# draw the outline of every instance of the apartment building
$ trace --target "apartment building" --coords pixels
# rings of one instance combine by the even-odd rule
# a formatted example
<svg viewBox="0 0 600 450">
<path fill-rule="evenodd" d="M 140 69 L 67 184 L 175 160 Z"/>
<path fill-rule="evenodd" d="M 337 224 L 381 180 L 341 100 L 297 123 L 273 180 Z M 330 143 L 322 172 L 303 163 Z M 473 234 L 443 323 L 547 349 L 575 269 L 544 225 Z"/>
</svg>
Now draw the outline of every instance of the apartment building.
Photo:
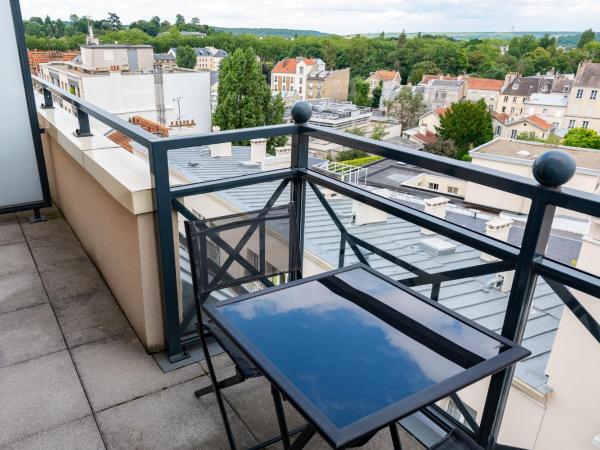
<svg viewBox="0 0 600 450">
<path fill-rule="evenodd" d="M 164 66 L 165 67 L 176 67 L 176 57 L 169 53 L 156 53 L 155 52 L 154 57 L 155 62 L 160 64 Z"/>
<path fill-rule="evenodd" d="M 230 54 L 224 50 L 211 47 L 203 47 L 201 48 L 195 48 L 197 61 L 194 69 L 201 71 L 218 71 L 222 60 Z M 172 48 L 167 52 L 176 58 L 177 48 Z"/>
<path fill-rule="evenodd" d="M 534 137 L 538 139 L 546 139 L 549 135 L 554 133 L 556 128 L 553 124 L 547 122 L 539 116 L 535 115 L 520 117 L 515 119 L 511 119 L 503 113 L 495 113 L 502 115 L 497 115 L 493 118 L 494 134 L 495 138 L 517 139 L 520 134 L 533 134 Z M 500 117 L 507 118 L 502 123 L 498 123 Z"/>
<path fill-rule="evenodd" d="M 534 93 L 529 98 L 524 101 L 524 114 L 529 115 L 535 115 L 550 123 L 557 129 L 561 128 L 563 124 L 569 98 L 569 94 L 559 93 L 550 93 L 546 94 L 542 93 Z"/>
<path fill-rule="evenodd" d="M 552 86 L 552 79 L 544 77 L 523 77 L 517 73 L 511 72 L 506 75 L 504 83 L 499 95 L 497 103 L 495 108 L 497 112 L 508 114 L 511 119 L 519 117 L 523 115 L 525 110 L 525 106 L 524 102 L 534 93 L 550 93 Z"/>
<path fill-rule="evenodd" d="M 465 98 L 467 90 L 467 85 L 464 79 L 447 80 L 443 79 L 433 79 L 428 81 L 424 88 L 423 99 L 428 108 L 432 110 L 440 108 L 448 108 L 452 103 L 456 103 Z"/>
<path fill-rule="evenodd" d="M 126 119 L 137 115 L 164 125 L 174 125 L 173 134 L 189 131 L 201 132 L 210 130 L 211 117 L 210 110 L 210 72 L 196 72 L 188 70 L 162 66 L 155 68 L 152 46 L 129 46 L 100 45 L 81 47 L 81 64 L 57 62 L 53 62 L 40 65 L 40 76 L 55 85 L 99 106 L 108 111 Z M 73 106 L 57 99 L 57 104 L 74 114 Z M 187 124 L 194 124 L 193 128 L 177 126 L 188 120 Z M 95 123 L 98 128 L 107 131 L 103 125 Z M 122 66 L 116 63 L 127 63 Z"/>
<path fill-rule="evenodd" d="M 320 71 L 314 71 L 309 74 L 307 78 L 306 95 L 306 100 L 327 98 L 336 101 L 344 101 L 348 100 L 348 95 L 350 79 L 350 68 L 331 71 L 326 70 Z"/>
<path fill-rule="evenodd" d="M 466 80 L 467 85 L 466 88 L 466 99 L 470 101 L 476 102 L 483 99 L 490 110 L 495 109 L 499 94 L 504 84 L 502 80 L 491 79 L 475 77 L 467 77 Z"/>
<path fill-rule="evenodd" d="M 399 71 L 387 70 L 378 70 L 371 73 L 369 77 L 365 80 L 369 83 L 369 96 L 371 96 L 374 89 L 381 84 L 382 90 L 379 107 L 382 108 L 385 102 L 391 100 L 397 96 L 401 87 L 401 77 Z"/>
<path fill-rule="evenodd" d="M 600 64 L 587 61 L 580 63 L 577 71 L 569 97 L 563 124 L 563 128 L 588 128 L 600 132 Z"/>
<path fill-rule="evenodd" d="M 284 99 L 288 97 L 296 97 L 300 100 L 307 100 L 307 92 L 308 76 L 312 73 L 322 72 L 326 70 L 325 64 L 321 59 L 298 57 L 296 58 L 287 58 L 280 61 L 276 64 L 271 73 L 271 92 L 280 94 Z M 316 89 L 313 89 L 313 94 L 316 95 Z"/>
</svg>

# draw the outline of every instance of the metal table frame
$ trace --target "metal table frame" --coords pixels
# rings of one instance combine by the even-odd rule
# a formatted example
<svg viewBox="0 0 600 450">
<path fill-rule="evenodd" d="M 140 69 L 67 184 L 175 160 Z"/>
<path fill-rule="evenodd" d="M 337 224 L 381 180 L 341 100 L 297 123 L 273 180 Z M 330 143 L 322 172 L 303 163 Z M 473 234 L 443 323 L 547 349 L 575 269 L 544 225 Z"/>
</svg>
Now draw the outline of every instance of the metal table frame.
<svg viewBox="0 0 600 450">
<path fill-rule="evenodd" d="M 228 300 L 202 306 L 205 312 L 259 369 L 277 391 L 282 393 L 307 421 L 308 425 L 289 448 L 303 448 L 316 431 L 334 448 L 342 448 L 373 432 L 389 426 L 394 428 L 397 421 L 467 386 L 510 366 L 530 354 L 528 350 L 492 332 L 472 321 L 363 264 L 356 264 L 245 295 Z M 506 350 L 449 378 L 388 406 L 343 428 L 337 428 L 262 354 L 260 350 L 227 319 L 218 312 L 221 307 L 280 290 L 289 289 L 301 284 L 332 276 L 359 268 L 365 270 L 433 307 L 466 324 L 506 346 Z M 207 359 L 211 379 L 216 384 L 216 377 L 209 355 Z M 229 437 L 230 429 L 226 413 L 222 408 L 223 419 Z M 215 393 L 219 402 L 222 402 L 220 390 L 215 384 Z M 282 435 L 285 441 L 286 430 L 282 428 Z M 235 448 L 231 435 L 230 445 Z"/>
</svg>

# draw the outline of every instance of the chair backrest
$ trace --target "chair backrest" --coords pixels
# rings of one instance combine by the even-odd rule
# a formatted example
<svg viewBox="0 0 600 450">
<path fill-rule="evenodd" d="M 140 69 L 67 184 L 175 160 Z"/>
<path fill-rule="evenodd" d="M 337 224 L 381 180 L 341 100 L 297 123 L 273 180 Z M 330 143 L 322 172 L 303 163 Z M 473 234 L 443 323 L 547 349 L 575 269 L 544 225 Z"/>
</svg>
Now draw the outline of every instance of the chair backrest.
<svg viewBox="0 0 600 450">
<path fill-rule="evenodd" d="M 185 222 L 186 233 L 194 286 L 197 295 L 206 294 L 219 289 L 243 284 L 258 280 L 262 281 L 273 276 L 291 273 L 300 270 L 301 265 L 298 244 L 298 237 L 294 203 L 289 203 L 285 205 L 213 218 Z"/>
</svg>

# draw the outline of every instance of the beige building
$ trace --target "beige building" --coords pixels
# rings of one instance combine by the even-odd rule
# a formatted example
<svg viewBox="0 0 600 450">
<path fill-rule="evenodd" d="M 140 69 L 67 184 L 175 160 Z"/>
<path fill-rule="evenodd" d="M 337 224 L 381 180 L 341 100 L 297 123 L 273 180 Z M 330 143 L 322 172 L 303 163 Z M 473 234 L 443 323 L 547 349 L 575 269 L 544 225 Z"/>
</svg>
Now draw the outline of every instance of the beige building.
<svg viewBox="0 0 600 450">
<path fill-rule="evenodd" d="M 506 75 L 504 83 L 499 95 L 497 103 L 495 108 L 497 112 L 508 114 L 511 119 L 521 117 L 525 112 L 525 102 L 533 93 L 551 93 L 553 81 L 551 78 L 538 76 L 534 77 L 523 77 L 517 73 L 511 72 Z"/>
<path fill-rule="evenodd" d="M 371 73 L 369 77 L 365 80 L 369 83 L 369 96 L 372 96 L 373 89 L 375 89 L 380 83 L 384 84 L 388 83 L 392 87 L 400 87 L 401 83 L 401 77 L 399 71 L 385 70 L 378 70 Z"/>
<path fill-rule="evenodd" d="M 545 139 L 555 131 L 555 126 L 547 122 L 537 115 L 526 116 L 514 119 L 508 119 L 504 113 L 495 113 L 493 116 L 494 138 L 517 139 L 520 134 L 529 133 L 533 133 L 534 137 L 540 139 Z"/>
<path fill-rule="evenodd" d="M 326 98 L 336 101 L 348 101 L 348 94 L 350 78 L 350 69 L 339 69 L 341 70 L 311 72 L 307 78 L 306 94 L 305 98 L 308 100 Z"/>
<path fill-rule="evenodd" d="M 579 65 L 569 97 L 568 104 L 563 124 L 563 128 L 588 128 L 600 132 L 600 63 L 594 63 L 587 61 Z"/>
<path fill-rule="evenodd" d="M 473 163 L 487 168 L 525 177 L 533 178 L 531 170 L 536 157 L 550 150 L 558 149 L 567 153 L 575 159 L 577 166 L 575 175 L 565 186 L 590 193 L 600 193 L 600 155 L 597 150 L 554 145 L 534 142 L 502 139 L 495 139 L 469 152 Z M 528 214 L 530 202 L 527 198 L 503 192 L 492 188 L 469 182 L 466 189 L 465 202 L 476 205 L 523 214 Z"/>
<path fill-rule="evenodd" d="M 222 60 L 229 55 L 225 50 L 209 47 L 202 47 L 200 48 L 195 48 L 197 61 L 194 69 L 201 71 L 218 71 Z M 167 52 L 176 58 L 177 48 L 172 48 Z"/>
<path fill-rule="evenodd" d="M 280 61 L 276 64 L 271 73 L 271 89 L 273 93 L 279 93 L 284 100 L 288 97 L 296 96 L 301 100 L 307 100 L 307 95 L 308 77 L 313 73 L 322 72 L 326 70 L 325 63 L 321 59 L 297 57 L 298 58 L 287 58 Z M 313 96 L 317 93 L 313 91 Z"/>
<path fill-rule="evenodd" d="M 564 119 L 569 98 L 569 95 L 564 93 L 549 93 L 551 94 L 534 93 L 529 98 L 524 101 L 524 114 L 528 116 L 535 115 L 541 118 L 545 121 L 551 124 L 557 129 L 563 126 Z"/>
<path fill-rule="evenodd" d="M 466 77 L 467 86 L 466 87 L 466 99 L 473 102 L 476 102 L 483 99 L 490 110 L 495 109 L 498 99 L 500 91 L 504 84 L 502 80 L 491 79 L 475 77 Z"/>
<path fill-rule="evenodd" d="M 81 68 L 86 71 L 96 72 L 113 70 L 116 66 L 119 70 L 129 70 L 133 71 L 144 70 L 152 70 L 154 63 L 154 52 L 152 46 L 148 45 L 132 45 L 105 44 L 101 45 L 87 45 L 81 46 Z"/>
<path fill-rule="evenodd" d="M 451 80 L 437 79 L 433 79 L 428 81 L 424 88 L 423 100 L 429 109 L 448 108 L 452 103 L 456 103 L 462 100 L 466 97 L 467 89 L 467 85 L 464 79 Z"/>
</svg>

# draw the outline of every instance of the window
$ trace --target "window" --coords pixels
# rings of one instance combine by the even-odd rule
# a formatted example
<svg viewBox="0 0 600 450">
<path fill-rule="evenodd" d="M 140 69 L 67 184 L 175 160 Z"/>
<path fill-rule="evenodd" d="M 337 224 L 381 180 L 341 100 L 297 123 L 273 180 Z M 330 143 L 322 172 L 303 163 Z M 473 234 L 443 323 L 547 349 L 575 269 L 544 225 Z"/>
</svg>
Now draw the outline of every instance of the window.
<svg viewBox="0 0 600 450">
<path fill-rule="evenodd" d="M 508 102 L 509 97 L 507 96 L 504 97 L 504 102 Z"/>
<path fill-rule="evenodd" d="M 595 100 L 597 97 L 597 90 L 592 90 L 591 92 L 590 99 Z"/>
<path fill-rule="evenodd" d="M 457 195 L 458 193 L 458 187 L 450 186 L 447 187 L 447 192 L 450 194 Z"/>
<path fill-rule="evenodd" d="M 512 85 L 512 89 L 518 89 L 519 87 L 519 83 L 513 83 Z"/>
<path fill-rule="evenodd" d="M 437 190 L 439 189 L 439 185 L 436 183 L 429 182 L 428 184 L 428 188 L 431 190 Z"/>
<path fill-rule="evenodd" d="M 517 102 L 517 97 L 516 96 L 514 97 L 513 98 L 512 102 L 515 103 Z"/>
<path fill-rule="evenodd" d="M 584 96 L 583 95 L 584 90 L 582 89 L 578 89 L 576 94 L 576 98 L 579 99 L 580 99 Z"/>
<path fill-rule="evenodd" d="M 589 121 L 583 121 L 582 124 L 582 128 L 587 129 L 589 125 Z"/>
<path fill-rule="evenodd" d="M 568 128 L 574 128 L 575 126 L 575 121 L 576 120 L 572 119 L 570 120 L 569 121 Z"/>
<path fill-rule="evenodd" d="M 546 108 L 544 108 L 542 112 L 542 114 L 547 114 L 548 113 L 548 109 Z"/>
<path fill-rule="evenodd" d="M 518 131 L 516 130 L 512 130 L 511 133 L 511 139 L 516 139 L 518 134 Z"/>
<path fill-rule="evenodd" d="M 495 135 L 498 136 L 501 134 L 501 127 L 502 126 L 498 125 L 496 127 Z"/>
<path fill-rule="evenodd" d="M 515 112 L 515 107 L 511 107 L 511 111 L 510 112 L 512 116 Z"/>
<path fill-rule="evenodd" d="M 305 67 L 301 66 L 299 68 L 299 73 L 302 74 L 304 73 L 304 68 Z"/>
<path fill-rule="evenodd" d="M 505 113 L 506 112 L 506 108 L 504 105 L 502 108 L 502 112 Z"/>
</svg>

